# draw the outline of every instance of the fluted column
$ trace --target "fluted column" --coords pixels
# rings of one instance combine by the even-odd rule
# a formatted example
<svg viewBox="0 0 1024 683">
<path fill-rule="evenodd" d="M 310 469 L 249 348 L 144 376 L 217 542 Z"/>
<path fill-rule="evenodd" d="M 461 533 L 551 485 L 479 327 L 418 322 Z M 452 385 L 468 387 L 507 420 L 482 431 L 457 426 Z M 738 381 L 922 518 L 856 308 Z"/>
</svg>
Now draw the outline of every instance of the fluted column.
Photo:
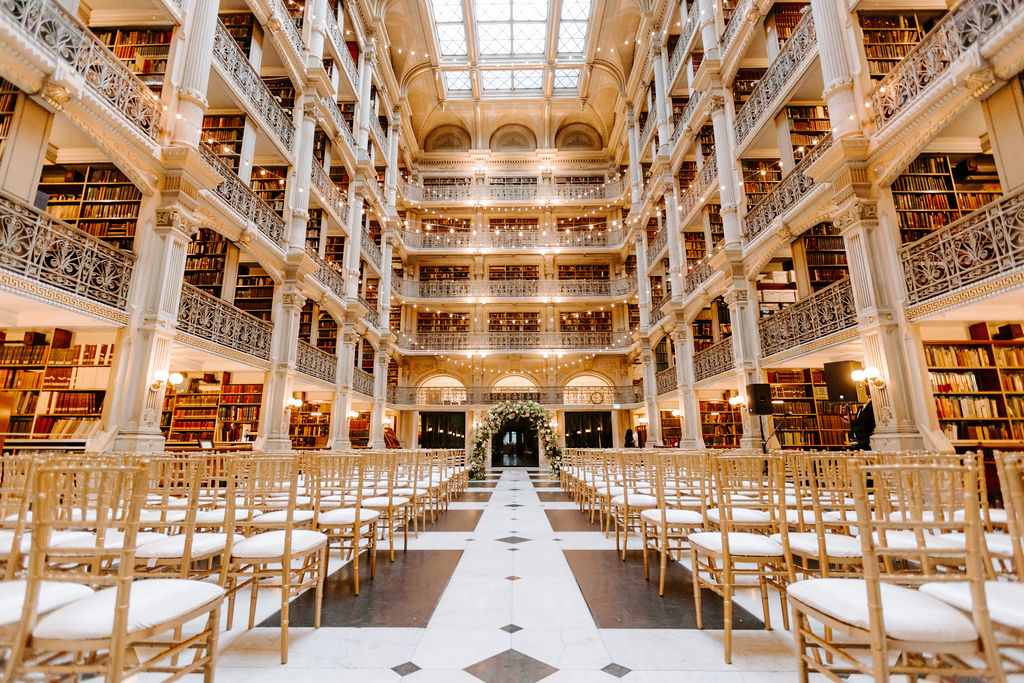
<svg viewBox="0 0 1024 683">
<path fill-rule="evenodd" d="M 375 40 L 371 38 L 360 54 L 359 73 L 359 98 L 357 106 L 357 117 L 355 134 L 356 138 L 357 153 L 368 158 L 369 148 L 369 120 L 371 113 L 371 102 L 370 98 L 372 79 L 376 57 L 375 48 Z"/>
<path fill-rule="evenodd" d="M 387 165 L 385 181 L 386 189 L 386 203 L 390 206 L 396 206 L 397 196 L 398 159 L 400 132 L 400 108 L 394 107 L 392 114 L 388 143 Z"/>
<path fill-rule="evenodd" d="M 382 348 L 376 354 L 374 360 L 375 365 L 374 372 L 373 401 L 371 413 L 369 444 L 371 448 L 385 448 L 383 421 L 385 405 L 387 372 L 389 361 L 386 349 Z"/>
<path fill-rule="evenodd" d="M 680 226 L 676 185 L 675 180 L 670 177 L 666 179 L 667 187 L 664 195 L 665 203 L 665 221 L 663 229 L 667 231 L 667 239 L 669 262 L 669 276 L 671 285 L 670 289 L 672 296 L 681 296 L 684 291 L 683 277 L 686 271 L 686 263 Z"/>
<path fill-rule="evenodd" d="M 392 238 L 385 234 L 382 238 L 382 271 L 378 289 L 378 313 L 380 322 L 379 330 L 390 330 L 390 317 L 392 289 L 392 276 L 393 272 L 392 265 Z"/>
<path fill-rule="evenodd" d="M 326 19 L 330 12 L 327 0 L 314 0 L 305 4 L 305 19 L 303 23 L 302 36 L 307 49 L 307 68 L 315 68 L 322 65 L 322 58 L 325 40 Z"/>
<path fill-rule="evenodd" d="M 650 322 L 650 312 L 651 306 L 650 283 L 648 273 L 646 232 L 642 229 L 637 231 L 635 244 L 638 288 L 638 305 L 640 317 L 640 329 L 648 329 Z"/>
<path fill-rule="evenodd" d="M 666 72 L 666 59 L 663 33 L 656 33 L 652 43 L 652 58 L 655 81 L 655 109 L 657 117 L 658 143 L 658 153 L 668 153 L 668 145 L 671 138 L 672 131 L 669 124 L 671 120 L 671 111 L 668 101 L 668 86 Z"/>
<path fill-rule="evenodd" d="M 343 450 L 352 447 L 349 435 L 349 418 L 348 414 L 351 408 L 352 392 L 351 388 L 354 364 L 355 346 L 359 339 L 350 326 L 346 326 L 339 334 L 338 341 L 338 363 L 337 380 L 338 390 L 336 397 L 335 411 L 332 417 L 334 424 L 332 431 L 334 442 L 334 448 Z"/>
<path fill-rule="evenodd" d="M 829 108 L 830 117 L 836 138 L 861 133 L 860 115 L 865 109 L 856 107 L 855 87 L 850 58 L 845 49 L 847 37 L 843 29 L 836 0 L 811 0 L 810 4 L 819 51 L 819 57 L 824 86 L 823 96 Z"/>
<path fill-rule="evenodd" d="M 181 72 L 181 79 L 176 91 L 177 101 L 174 110 L 178 116 L 170 120 L 173 126 L 171 136 L 172 143 L 199 146 L 203 115 L 208 105 L 206 97 L 213 51 L 214 39 L 219 23 L 218 16 L 219 0 L 193 0 L 192 5 L 186 15 L 186 26 L 184 43 L 175 54 L 181 54 L 184 63 Z"/>
<path fill-rule="evenodd" d="M 681 429 L 680 448 L 704 448 L 698 402 L 694 385 L 693 360 L 694 345 L 691 324 L 686 324 L 685 329 L 672 331 L 671 336 L 675 352 L 678 388 L 678 403 L 681 416 Z"/>
<path fill-rule="evenodd" d="M 719 49 L 719 32 L 716 20 L 716 4 L 715 0 L 699 0 L 699 16 L 695 19 L 699 21 L 702 41 L 705 51 L 704 60 L 716 60 L 720 58 Z"/>
<path fill-rule="evenodd" d="M 733 171 L 733 147 L 731 143 L 731 128 L 727 118 L 725 98 L 719 93 L 712 96 L 710 101 L 715 141 L 715 153 L 717 164 L 725 247 L 741 247 L 742 231 L 738 211 L 738 189 Z"/>
<path fill-rule="evenodd" d="M 361 183 L 353 183 L 349 189 L 349 211 L 347 219 L 347 234 L 344 250 L 344 273 L 346 278 L 345 289 L 347 299 L 356 299 L 358 295 L 359 267 L 361 256 L 362 223 L 363 215 L 363 198 L 361 192 Z"/>
<path fill-rule="evenodd" d="M 647 445 L 659 444 L 661 440 L 660 419 L 660 414 L 658 410 L 657 397 L 656 367 L 654 353 L 649 344 L 649 339 L 644 339 L 643 343 L 644 347 L 642 351 L 642 367 L 646 410 L 648 416 Z"/>
<path fill-rule="evenodd" d="M 261 411 L 261 437 L 255 446 L 271 452 L 283 452 L 292 450 L 285 404 L 286 398 L 290 397 L 289 388 L 294 378 L 299 321 L 305 298 L 301 293 L 299 282 L 290 279 L 277 288 L 273 313 L 272 364 L 263 393 L 263 405 Z"/>
<path fill-rule="evenodd" d="M 642 179 L 639 158 L 639 131 L 633 106 L 629 104 L 626 108 L 626 123 L 628 134 L 629 167 L 631 188 L 631 203 L 636 204 L 641 201 L 642 191 Z"/>
<path fill-rule="evenodd" d="M 289 240 L 292 249 L 304 250 L 306 229 L 309 216 L 308 210 L 313 159 L 313 149 L 316 124 L 316 115 L 313 103 L 310 99 L 300 107 L 295 107 L 297 122 L 296 163 L 289 174 L 288 182 L 289 188 L 290 223 Z"/>
<path fill-rule="evenodd" d="M 759 382 L 761 377 L 760 358 L 760 345 L 757 324 L 757 300 L 756 293 L 752 293 L 749 281 L 742 276 L 736 276 L 724 298 L 729 310 L 732 329 L 732 338 L 735 367 L 734 372 L 738 393 L 745 395 L 746 385 Z M 742 411 L 743 433 L 740 440 L 741 448 L 760 449 L 760 434 L 759 425 L 754 417 L 747 411 Z"/>
</svg>

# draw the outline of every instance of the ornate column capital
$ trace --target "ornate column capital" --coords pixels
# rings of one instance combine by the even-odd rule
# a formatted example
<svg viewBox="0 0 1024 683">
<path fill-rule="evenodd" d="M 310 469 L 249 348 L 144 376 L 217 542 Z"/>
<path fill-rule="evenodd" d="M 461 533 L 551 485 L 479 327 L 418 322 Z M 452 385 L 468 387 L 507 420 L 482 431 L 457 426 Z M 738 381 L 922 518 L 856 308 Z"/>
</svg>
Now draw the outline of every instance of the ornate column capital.
<svg viewBox="0 0 1024 683">
<path fill-rule="evenodd" d="M 861 221 L 876 221 L 878 218 L 878 205 L 876 201 L 868 200 L 856 199 L 842 208 L 833 218 L 833 224 L 841 231 Z"/>
<path fill-rule="evenodd" d="M 709 110 L 712 115 L 725 111 L 726 100 L 724 96 L 717 94 L 710 96 L 708 100 L 709 106 Z"/>
<path fill-rule="evenodd" d="M 730 287 L 723 295 L 723 300 L 730 308 L 738 305 L 747 303 L 748 299 L 748 294 L 746 290 L 733 287 Z"/>
<path fill-rule="evenodd" d="M 155 227 L 157 231 L 177 231 L 189 239 L 198 232 L 200 226 L 198 222 L 190 216 L 178 209 L 172 208 L 165 209 L 156 209 Z"/>
</svg>

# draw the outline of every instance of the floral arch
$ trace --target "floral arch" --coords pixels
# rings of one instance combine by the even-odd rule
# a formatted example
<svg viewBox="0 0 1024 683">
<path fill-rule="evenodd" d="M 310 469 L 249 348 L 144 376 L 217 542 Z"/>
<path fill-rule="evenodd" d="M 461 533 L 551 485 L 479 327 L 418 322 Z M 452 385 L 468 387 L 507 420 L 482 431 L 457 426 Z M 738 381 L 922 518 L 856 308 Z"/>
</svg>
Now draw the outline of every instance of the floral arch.
<svg viewBox="0 0 1024 683">
<path fill-rule="evenodd" d="M 483 479 L 486 468 L 485 462 L 488 441 L 509 421 L 521 418 L 528 419 L 533 427 L 537 429 L 545 456 L 553 472 L 558 475 L 561 459 L 561 449 L 557 444 L 556 433 L 552 423 L 552 416 L 545 408 L 535 401 L 506 401 L 493 406 L 475 427 L 473 444 L 470 456 L 469 471 L 470 479 Z"/>
</svg>

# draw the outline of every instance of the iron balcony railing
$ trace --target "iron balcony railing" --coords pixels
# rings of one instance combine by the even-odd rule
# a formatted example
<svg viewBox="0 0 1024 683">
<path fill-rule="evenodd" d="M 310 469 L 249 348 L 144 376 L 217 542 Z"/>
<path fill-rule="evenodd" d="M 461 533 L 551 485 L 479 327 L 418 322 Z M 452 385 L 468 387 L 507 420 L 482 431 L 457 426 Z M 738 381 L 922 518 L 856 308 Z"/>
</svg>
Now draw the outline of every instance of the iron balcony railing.
<svg viewBox="0 0 1024 683">
<path fill-rule="evenodd" d="M 251 223 L 273 243 L 279 247 L 284 248 L 286 243 L 286 225 L 282 217 L 268 204 L 262 199 L 243 181 L 204 143 L 199 144 L 200 155 L 221 175 L 222 181 L 213 189 L 213 193 L 236 213 L 243 224 Z"/>
<path fill-rule="evenodd" d="M 336 382 L 338 360 L 336 355 L 327 352 L 303 340 L 298 340 L 296 352 L 296 369 L 306 375 L 332 384 Z"/>
<path fill-rule="evenodd" d="M 696 264 L 685 274 L 684 283 L 686 293 L 691 293 L 697 290 L 701 284 L 708 280 L 714 273 L 713 269 L 710 262 L 710 258 L 707 257 Z"/>
<path fill-rule="evenodd" d="M 374 378 L 372 374 L 358 367 L 354 367 L 352 377 L 351 388 L 358 393 L 371 398 L 374 396 Z"/>
<path fill-rule="evenodd" d="M 768 356 L 788 350 L 809 342 L 825 339 L 831 335 L 856 326 L 856 308 L 849 278 L 845 278 L 759 321 L 758 326 L 762 356 Z"/>
<path fill-rule="evenodd" d="M 342 226 L 346 225 L 348 213 L 348 205 L 345 198 L 320 164 L 314 159 L 312 163 L 311 178 L 313 189 L 317 194 L 322 206 L 329 211 Z"/>
<path fill-rule="evenodd" d="M 414 281 L 392 275 L 392 291 L 401 298 L 414 299 L 501 298 L 526 298 L 541 297 L 554 299 L 563 298 L 570 299 L 606 297 L 620 298 L 630 295 L 636 288 L 636 280 L 629 278 L 612 280 L 465 280 Z"/>
<path fill-rule="evenodd" d="M 490 249 L 544 249 L 617 248 L 624 244 L 628 231 L 623 229 L 596 229 L 590 229 L 548 231 L 538 230 L 479 231 L 475 234 L 470 231 L 417 231 L 406 229 L 397 233 L 407 248 L 416 249 L 433 249 L 446 250 L 455 248 Z"/>
<path fill-rule="evenodd" d="M 478 351 L 558 350 L 565 349 L 598 351 L 603 350 L 620 350 L 629 348 L 631 340 L 628 332 L 517 332 L 403 332 L 398 337 L 398 346 L 409 351 L 432 351 L 454 350 L 471 352 Z"/>
<path fill-rule="evenodd" d="M 48 214 L 6 194 L 0 194 L 0 268 L 30 282 L 43 284 L 121 311 L 126 311 L 134 266 L 136 258 L 134 254 L 113 247 L 86 232 L 55 219 Z"/>
<path fill-rule="evenodd" d="M 322 100 L 333 122 L 346 142 L 350 150 L 354 153 L 355 149 L 355 140 L 350 126 L 343 116 L 339 108 L 337 103 L 334 99 L 326 97 Z"/>
<path fill-rule="evenodd" d="M 562 183 L 508 186 L 502 185 L 475 185 L 469 177 L 455 180 L 465 181 L 458 184 L 431 186 L 410 183 L 403 179 L 398 182 L 398 190 L 408 201 L 421 202 L 461 203 L 472 204 L 481 201 L 513 202 L 530 201 L 556 203 L 565 203 L 619 200 L 628 188 L 628 183 L 619 178 L 598 184 L 578 183 Z"/>
<path fill-rule="evenodd" d="M 675 366 L 671 366 L 661 371 L 656 373 L 655 379 L 657 393 L 659 396 L 668 393 L 677 389 L 678 385 L 677 375 Z"/>
<path fill-rule="evenodd" d="M 313 274 L 313 277 L 328 288 L 340 299 L 345 299 L 345 282 L 343 274 L 332 264 L 323 259 L 316 251 L 311 248 L 307 248 L 307 253 L 316 265 L 316 269 Z"/>
<path fill-rule="evenodd" d="M 718 185 L 719 181 L 716 153 L 713 153 L 703 161 L 703 166 L 695 179 L 688 188 L 686 188 L 680 200 L 680 221 L 686 220 L 692 210 L 703 203 L 711 189 Z"/>
<path fill-rule="evenodd" d="M 269 361 L 272 333 L 272 325 L 234 306 L 187 283 L 183 283 L 178 311 L 177 330 L 217 344 L 223 347 Z"/>
<path fill-rule="evenodd" d="M 397 405 L 488 405 L 509 400 L 531 400 L 546 405 L 574 405 L 578 406 L 628 404 L 643 401 L 642 392 L 637 399 L 633 386 L 514 386 L 492 387 L 473 386 L 469 387 L 389 387 L 388 402 Z"/>
<path fill-rule="evenodd" d="M 735 368 L 733 341 L 730 337 L 721 340 L 702 350 L 694 353 L 693 360 L 695 381 L 701 381 L 731 370 Z"/>
<path fill-rule="evenodd" d="M 375 304 L 373 304 L 360 295 L 358 298 L 360 304 L 367 310 L 363 317 L 373 328 L 380 328 L 378 310 Z"/>
<path fill-rule="evenodd" d="M 370 261 L 377 269 L 379 273 L 382 267 L 383 259 L 380 247 L 374 242 L 368 230 L 364 227 L 360 242 L 361 249 Z"/>
</svg>

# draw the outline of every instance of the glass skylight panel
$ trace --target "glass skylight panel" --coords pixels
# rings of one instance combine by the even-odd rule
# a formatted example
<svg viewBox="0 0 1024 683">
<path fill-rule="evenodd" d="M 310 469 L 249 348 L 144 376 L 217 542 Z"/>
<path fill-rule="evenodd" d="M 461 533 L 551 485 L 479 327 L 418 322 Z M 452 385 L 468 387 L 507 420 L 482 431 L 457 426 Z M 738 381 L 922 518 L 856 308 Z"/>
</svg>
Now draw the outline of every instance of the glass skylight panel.
<svg viewBox="0 0 1024 683">
<path fill-rule="evenodd" d="M 578 54 L 584 51 L 588 23 L 585 21 L 564 21 L 560 21 L 558 39 L 558 52 L 562 54 Z"/>
<path fill-rule="evenodd" d="M 556 69 L 554 72 L 554 89 L 577 89 L 579 80 L 579 71 L 574 69 Z"/>
<path fill-rule="evenodd" d="M 541 22 L 546 22 L 547 18 L 548 4 L 547 0 L 513 0 L 512 5 L 512 18 L 514 22 L 534 21 Z"/>
<path fill-rule="evenodd" d="M 567 20 L 584 21 L 589 19 L 591 7 L 591 0 L 563 0 L 561 6 L 560 17 L 563 21 Z"/>
<path fill-rule="evenodd" d="M 478 27 L 479 39 L 479 52 L 484 55 L 508 55 L 512 53 L 511 24 L 505 23 L 479 23 Z"/>
<path fill-rule="evenodd" d="M 512 90 L 512 72 L 509 70 L 484 70 L 480 72 L 483 90 Z"/>
<path fill-rule="evenodd" d="M 462 5 L 461 0 L 432 0 L 432 4 L 434 19 L 436 23 L 455 23 L 463 21 Z"/>
<path fill-rule="evenodd" d="M 546 25 L 543 23 L 513 23 L 513 53 L 517 55 L 543 54 L 546 34 Z"/>
<path fill-rule="evenodd" d="M 438 41 L 441 54 L 445 56 L 454 56 L 467 54 L 467 45 L 465 35 L 465 28 L 463 24 L 437 24 Z"/>
<path fill-rule="evenodd" d="M 544 53 L 548 31 L 548 16 L 549 0 L 475 0 L 474 8 L 481 55 L 496 56 L 540 55 Z"/>
<path fill-rule="evenodd" d="M 471 90 L 471 81 L 469 71 L 444 71 L 446 88 L 451 91 L 467 91 Z"/>
<path fill-rule="evenodd" d="M 509 0 L 476 0 L 475 7 L 476 20 L 479 22 L 485 22 L 500 21 L 507 22 L 511 20 L 511 6 Z"/>
<path fill-rule="evenodd" d="M 516 90 L 537 89 L 541 89 L 543 80 L 543 70 L 518 70 L 514 72 L 514 87 Z"/>
</svg>

